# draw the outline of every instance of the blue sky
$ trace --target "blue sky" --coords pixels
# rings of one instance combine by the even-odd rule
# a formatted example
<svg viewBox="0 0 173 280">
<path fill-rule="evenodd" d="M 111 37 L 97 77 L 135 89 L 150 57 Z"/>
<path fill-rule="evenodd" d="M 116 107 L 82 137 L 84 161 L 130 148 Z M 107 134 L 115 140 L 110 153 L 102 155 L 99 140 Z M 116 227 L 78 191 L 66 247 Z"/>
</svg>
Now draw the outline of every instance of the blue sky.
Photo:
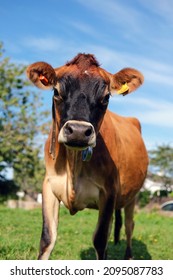
<svg viewBox="0 0 173 280">
<path fill-rule="evenodd" d="M 111 99 L 109 107 L 112 111 L 125 116 L 135 116 L 141 121 L 144 141 L 149 149 L 161 144 L 173 144 L 173 25 L 173 0 L 167 0 L 81 0 L 38 0 L 34 1 L 22 0 L 0 0 L 0 40 L 3 41 L 7 56 L 11 57 L 14 62 L 28 64 L 41 60 L 49 63 L 55 67 L 62 65 L 68 60 L 72 59 L 78 52 L 82 52 L 95 54 L 102 67 L 112 73 L 114 73 L 125 67 L 133 67 L 139 70 L 144 74 L 145 82 L 143 86 L 137 91 L 125 97 L 119 96 L 115 96 Z M 46 107 L 51 109 L 51 92 L 42 92 Z"/>
</svg>

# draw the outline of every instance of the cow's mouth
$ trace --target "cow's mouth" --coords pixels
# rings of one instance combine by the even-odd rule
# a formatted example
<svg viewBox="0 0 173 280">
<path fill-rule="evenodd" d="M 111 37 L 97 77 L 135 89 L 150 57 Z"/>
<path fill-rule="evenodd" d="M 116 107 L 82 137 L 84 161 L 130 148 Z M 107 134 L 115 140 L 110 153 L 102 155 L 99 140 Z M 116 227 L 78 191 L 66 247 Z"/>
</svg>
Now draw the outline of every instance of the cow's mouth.
<svg viewBox="0 0 173 280">
<path fill-rule="evenodd" d="M 70 143 L 64 145 L 69 149 L 77 151 L 81 151 L 82 153 L 82 160 L 85 161 L 89 161 L 91 159 L 93 152 L 93 147 L 89 146 L 77 145 L 76 146 L 76 142 L 74 146 L 74 143 L 73 143 L 68 144 Z"/>
<path fill-rule="evenodd" d="M 77 150 L 81 150 L 79 151 L 86 150 L 88 148 L 88 144 L 82 144 L 84 143 L 73 141 L 75 142 L 68 142 L 64 143 L 65 146 L 70 149 Z"/>
</svg>

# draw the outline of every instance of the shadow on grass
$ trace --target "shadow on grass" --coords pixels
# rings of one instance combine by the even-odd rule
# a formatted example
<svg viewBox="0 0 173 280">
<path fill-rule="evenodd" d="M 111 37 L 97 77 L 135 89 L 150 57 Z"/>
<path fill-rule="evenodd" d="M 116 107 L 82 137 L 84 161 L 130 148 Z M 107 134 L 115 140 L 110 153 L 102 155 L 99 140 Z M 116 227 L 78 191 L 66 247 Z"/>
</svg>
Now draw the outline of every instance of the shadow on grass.
<svg viewBox="0 0 173 280">
<path fill-rule="evenodd" d="M 109 242 L 108 244 L 107 257 L 108 260 L 123 260 L 124 258 L 125 251 L 126 247 L 126 241 L 124 240 L 122 240 L 115 246 L 113 242 Z M 133 239 L 132 242 L 133 256 L 135 260 L 151 260 L 152 258 L 152 257 L 149 252 L 148 253 L 147 247 L 143 242 L 135 239 Z M 82 260 L 92 260 L 96 259 L 95 251 L 93 247 L 90 247 L 89 249 L 81 251 L 81 253 L 80 255 Z"/>
</svg>

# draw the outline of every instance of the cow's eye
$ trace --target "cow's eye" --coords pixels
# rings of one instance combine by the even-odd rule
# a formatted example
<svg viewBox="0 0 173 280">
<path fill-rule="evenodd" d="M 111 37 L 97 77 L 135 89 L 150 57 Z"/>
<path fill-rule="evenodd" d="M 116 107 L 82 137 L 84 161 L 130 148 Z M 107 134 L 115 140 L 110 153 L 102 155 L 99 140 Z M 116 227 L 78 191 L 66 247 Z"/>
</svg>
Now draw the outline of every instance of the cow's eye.
<svg viewBox="0 0 173 280">
<path fill-rule="evenodd" d="M 108 105 L 111 94 L 112 93 L 109 93 L 105 95 L 101 102 L 103 106 L 104 105 Z"/>
<path fill-rule="evenodd" d="M 59 96 L 59 92 L 55 87 L 54 89 L 54 96 L 57 97 Z"/>
<path fill-rule="evenodd" d="M 60 103 L 61 102 L 63 101 L 62 96 L 61 96 L 56 88 L 54 88 L 54 100 Z"/>
</svg>

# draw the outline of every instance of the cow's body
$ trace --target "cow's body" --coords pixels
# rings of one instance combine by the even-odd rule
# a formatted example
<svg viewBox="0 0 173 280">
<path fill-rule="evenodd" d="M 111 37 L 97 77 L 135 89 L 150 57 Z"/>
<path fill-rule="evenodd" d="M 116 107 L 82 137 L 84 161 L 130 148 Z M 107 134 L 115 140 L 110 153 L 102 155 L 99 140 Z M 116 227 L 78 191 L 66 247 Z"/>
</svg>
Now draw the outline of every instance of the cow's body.
<svg viewBox="0 0 173 280">
<path fill-rule="evenodd" d="M 127 246 L 125 258 L 131 258 L 131 238 L 134 226 L 133 219 L 133 213 L 136 193 L 140 190 L 146 175 L 148 159 L 144 143 L 141 136 L 140 125 L 137 119 L 121 117 L 107 110 L 106 109 L 96 124 L 87 120 L 85 116 L 80 119 L 75 111 L 75 117 L 66 119 L 60 126 L 60 116 L 56 113 L 60 102 L 54 105 L 53 110 L 53 126 L 45 146 L 46 175 L 43 186 L 43 227 L 39 259 L 47 259 L 53 248 L 56 238 L 59 205 L 61 200 L 69 210 L 72 215 L 85 208 L 93 208 L 99 210 L 99 217 L 93 240 L 98 259 L 104 259 L 106 256 L 106 250 L 114 209 L 117 209 L 117 218 L 115 234 L 115 244 L 119 239 L 119 233 L 121 226 L 121 219 L 119 209 L 124 207 L 125 211 L 125 224 L 127 239 Z M 93 153 L 89 161 L 82 161 L 83 152 L 86 148 L 80 146 L 82 141 L 86 142 L 86 139 L 80 141 L 82 132 L 89 142 L 88 146 L 93 146 Z M 61 67 L 59 76 L 63 78 L 68 68 Z M 85 67 L 81 70 L 87 75 L 89 75 L 89 65 L 86 72 Z M 78 128 L 82 130 L 78 136 L 77 132 Z M 91 70 L 99 69 L 96 65 Z M 78 104 L 83 104 L 82 98 Z M 68 147 L 70 142 L 71 148 Z M 83 92 L 87 91 L 83 88 Z"/>
<path fill-rule="evenodd" d="M 122 208 L 129 202 L 140 189 L 146 174 L 146 157 L 140 157 L 146 152 L 140 133 L 139 129 L 130 118 L 127 118 L 116 115 L 109 111 L 106 112 L 97 140 L 96 148 L 94 148 L 93 156 L 89 162 L 82 161 L 82 156 L 80 151 L 66 151 L 66 149 L 63 145 L 61 148 L 57 144 L 56 161 L 53 160 L 49 152 L 51 137 L 51 133 L 45 147 L 46 167 L 47 173 L 46 178 L 50 183 L 53 191 L 56 195 L 72 213 L 76 212 L 85 208 L 98 208 L 99 194 L 100 190 L 104 190 L 105 179 L 115 177 L 115 190 L 117 197 L 115 204 L 116 208 Z M 62 182 L 62 184 L 57 187 L 57 182 Z M 119 190 L 117 185 L 120 180 Z"/>
</svg>

